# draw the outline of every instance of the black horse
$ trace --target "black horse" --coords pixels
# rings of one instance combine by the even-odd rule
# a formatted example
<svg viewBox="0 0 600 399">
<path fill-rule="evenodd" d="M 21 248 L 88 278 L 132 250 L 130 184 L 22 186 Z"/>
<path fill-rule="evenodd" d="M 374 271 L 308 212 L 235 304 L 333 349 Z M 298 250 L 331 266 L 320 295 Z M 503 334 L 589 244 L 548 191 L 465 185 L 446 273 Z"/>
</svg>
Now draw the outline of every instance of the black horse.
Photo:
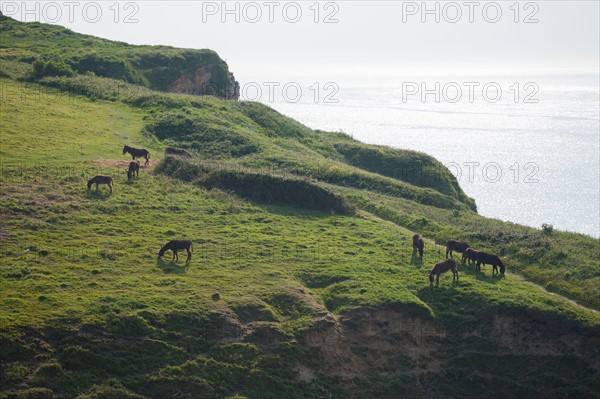
<svg viewBox="0 0 600 399">
<path fill-rule="evenodd" d="M 476 263 L 476 269 L 480 271 L 481 264 L 486 265 L 488 264 L 493 266 L 492 274 L 497 273 L 499 267 L 499 273 L 504 275 L 505 271 L 505 267 L 502 261 L 497 255 L 484 252 L 478 252 L 474 255 Z"/>
<path fill-rule="evenodd" d="M 419 255 L 422 259 L 423 255 L 424 245 L 424 241 L 421 235 L 415 234 L 413 237 L 413 251 L 418 249 Z"/>
<path fill-rule="evenodd" d="M 453 274 L 453 281 L 458 279 L 458 272 L 456 266 L 456 261 L 453 259 L 447 259 L 443 261 L 436 264 L 432 269 L 429 275 L 429 280 L 432 285 L 434 280 L 434 276 L 436 276 L 436 285 L 439 285 L 439 278 L 441 274 L 451 270 Z"/>
<path fill-rule="evenodd" d="M 127 174 L 129 180 L 131 180 L 135 174 L 136 177 L 139 177 L 139 172 L 140 164 L 138 160 L 130 162 Z"/>
<path fill-rule="evenodd" d="M 475 250 L 471 247 L 469 247 L 463 252 L 462 259 L 462 263 L 465 263 L 465 261 L 468 261 L 469 265 L 471 265 L 476 262 L 476 257 L 478 253 L 479 252 Z"/>
<path fill-rule="evenodd" d="M 187 258 L 186 262 L 190 262 L 192 255 L 192 242 L 188 240 L 171 240 L 160 249 L 158 256 L 162 257 L 167 250 L 171 250 L 173 253 L 173 257 L 172 261 L 178 261 L 178 256 L 177 252 L 185 249 L 187 252 Z"/>
<path fill-rule="evenodd" d="M 123 154 L 130 153 L 134 161 L 137 158 L 145 158 L 145 166 L 149 166 L 149 161 L 150 155 L 149 151 L 145 149 L 138 149 L 125 145 L 123 149 Z"/>
<path fill-rule="evenodd" d="M 464 253 L 465 250 L 471 246 L 468 243 L 464 242 L 460 242 L 453 240 L 449 240 L 446 245 L 446 260 L 448 257 L 448 253 L 453 259 L 453 251 L 459 252 L 460 253 Z"/>
</svg>

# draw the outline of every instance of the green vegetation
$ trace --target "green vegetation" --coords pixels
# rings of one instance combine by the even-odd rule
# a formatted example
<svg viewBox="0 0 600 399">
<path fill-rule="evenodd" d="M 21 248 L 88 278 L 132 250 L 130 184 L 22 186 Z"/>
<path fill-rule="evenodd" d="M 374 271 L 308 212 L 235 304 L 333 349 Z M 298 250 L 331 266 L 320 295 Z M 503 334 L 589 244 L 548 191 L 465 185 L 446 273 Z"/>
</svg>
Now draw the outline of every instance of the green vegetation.
<svg viewBox="0 0 600 399">
<path fill-rule="evenodd" d="M 0 14 L 0 70 L 4 76 L 23 79 L 38 79 L 45 76 L 72 76 L 75 72 L 109 78 L 150 88 L 156 90 L 188 93 L 198 95 L 213 95 L 224 98 L 237 98 L 239 89 L 237 84 L 227 65 L 213 50 L 203 50 L 181 49 L 165 46 L 134 46 L 77 33 L 59 26 L 37 23 L 22 23 Z"/>
<path fill-rule="evenodd" d="M 312 130 L 260 104 L 153 91 L 145 87 L 92 75 L 48 76 L 30 84 L 14 80 L 27 51 L 64 42 L 66 50 L 78 45 L 59 35 L 50 45 L 35 34 L 60 28 L 16 23 L 0 30 L 3 93 L 0 102 L 0 178 L 0 398 L 76 397 L 83 398 L 200 397 L 204 398 L 441 397 L 597 397 L 598 352 L 592 339 L 600 329 L 598 240 L 577 234 L 537 230 L 481 217 L 448 170 L 426 154 L 363 144 L 345 135 Z M 465 239 L 480 248 L 501 254 L 509 269 L 506 277 L 492 277 L 489 268 L 481 273 L 459 264 L 460 281 L 453 285 L 451 275 L 443 275 L 439 287 L 430 287 L 426 277 L 433 264 L 444 258 L 442 244 L 449 238 Z M 158 249 L 167 241 L 179 237 L 194 241 L 192 264 L 171 264 L 169 254 L 157 259 Z M 120 152 L 124 144 L 150 149 L 152 166 L 141 170 L 139 179 L 126 180 L 127 157 Z M 110 174 L 116 179 L 113 196 L 105 189 L 86 191 L 85 180 L 96 174 Z M 427 237 L 423 263 L 410 248 L 414 231 Z M 188 149 L 195 158 L 160 157 L 167 145 Z M 88 48 L 117 45 L 97 39 Z"/>
</svg>

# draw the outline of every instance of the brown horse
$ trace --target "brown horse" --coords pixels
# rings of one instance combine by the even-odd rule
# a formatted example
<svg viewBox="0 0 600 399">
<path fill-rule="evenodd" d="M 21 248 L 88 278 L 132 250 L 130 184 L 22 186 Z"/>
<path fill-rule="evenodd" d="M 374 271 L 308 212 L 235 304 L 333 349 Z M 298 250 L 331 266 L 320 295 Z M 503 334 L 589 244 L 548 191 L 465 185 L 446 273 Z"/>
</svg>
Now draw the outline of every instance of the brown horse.
<svg viewBox="0 0 600 399">
<path fill-rule="evenodd" d="M 475 258 L 478 252 L 471 247 L 469 247 L 463 252 L 462 259 L 462 263 L 465 263 L 465 261 L 468 261 L 469 265 L 470 265 L 476 262 Z"/>
<path fill-rule="evenodd" d="M 131 154 L 134 161 L 137 158 L 145 158 L 145 166 L 149 166 L 149 161 L 150 155 L 149 151 L 145 149 L 139 149 L 131 147 L 125 145 L 123 149 L 123 155 L 127 153 Z"/>
<path fill-rule="evenodd" d="M 95 184 L 96 186 L 96 190 L 98 190 L 99 183 L 100 184 L 105 184 L 109 186 L 110 191 L 111 195 L 113 191 L 113 180 L 111 176 L 104 176 L 98 175 L 92 178 L 93 179 L 88 180 L 87 185 L 88 190 L 90 190 L 92 185 Z"/>
<path fill-rule="evenodd" d="M 477 252 L 475 256 L 476 265 L 476 269 L 479 270 L 482 263 L 484 265 L 488 264 L 493 266 L 492 274 L 498 273 L 498 267 L 500 275 L 505 273 L 505 267 L 502 261 L 497 255 L 484 252 Z"/>
<path fill-rule="evenodd" d="M 418 249 L 419 255 L 422 259 L 423 255 L 424 245 L 424 241 L 421 235 L 415 234 L 413 237 L 413 251 Z"/>
<path fill-rule="evenodd" d="M 172 261 L 178 261 L 178 256 L 177 251 L 186 249 L 187 253 L 187 258 L 186 262 L 190 262 L 192 255 L 192 242 L 188 240 L 171 240 L 160 249 L 158 256 L 162 257 L 167 250 L 171 250 L 173 253 L 173 257 Z"/>
<path fill-rule="evenodd" d="M 448 259 L 443 261 L 436 264 L 432 269 L 429 275 L 429 280 L 432 285 L 434 280 L 434 276 L 436 276 L 436 285 L 439 285 L 439 278 L 441 274 L 451 270 L 453 274 L 453 281 L 458 279 L 458 272 L 456 266 L 456 261 L 453 259 Z"/>
<path fill-rule="evenodd" d="M 130 162 L 127 174 L 129 180 L 131 180 L 135 174 L 136 177 L 139 177 L 139 174 L 140 164 L 138 160 Z"/>
<path fill-rule="evenodd" d="M 471 246 L 468 243 L 464 242 L 460 242 L 453 240 L 449 240 L 446 245 L 446 259 L 448 259 L 448 253 L 453 259 L 453 251 L 459 252 L 460 253 L 464 253 L 465 250 Z"/>
</svg>

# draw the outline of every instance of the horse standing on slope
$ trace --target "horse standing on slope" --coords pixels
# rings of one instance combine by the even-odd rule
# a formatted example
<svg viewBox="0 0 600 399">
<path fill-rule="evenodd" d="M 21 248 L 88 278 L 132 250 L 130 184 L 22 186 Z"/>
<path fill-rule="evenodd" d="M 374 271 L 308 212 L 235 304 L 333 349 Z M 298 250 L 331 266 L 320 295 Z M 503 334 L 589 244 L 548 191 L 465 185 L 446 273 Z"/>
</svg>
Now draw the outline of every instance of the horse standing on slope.
<svg viewBox="0 0 600 399">
<path fill-rule="evenodd" d="M 432 285 L 434 280 L 434 276 L 436 276 L 436 285 L 439 285 L 439 278 L 441 274 L 451 270 L 453 274 L 453 281 L 458 279 L 458 272 L 456 266 L 456 261 L 453 259 L 447 259 L 443 261 L 436 264 L 432 269 L 429 275 L 429 280 Z"/>
<path fill-rule="evenodd" d="M 96 190 L 98 190 L 99 183 L 100 184 L 105 184 L 109 186 L 110 191 L 111 195 L 113 191 L 113 180 L 111 176 L 106 176 L 98 175 L 92 178 L 93 179 L 88 180 L 87 185 L 88 190 L 90 190 L 92 185 L 95 184 L 96 186 Z"/>
<path fill-rule="evenodd" d="M 423 257 L 424 245 L 424 241 L 421 235 L 415 234 L 413 237 L 413 251 L 418 250 L 420 258 L 422 259 Z"/>
<path fill-rule="evenodd" d="M 478 253 L 478 251 L 477 251 L 471 247 L 469 247 L 463 252 L 462 259 L 462 263 L 465 263 L 467 260 L 469 265 L 471 265 L 476 262 L 476 257 Z"/>
<path fill-rule="evenodd" d="M 476 265 L 476 269 L 479 270 L 482 263 L 484 265 L 489 264 L 493 266 L 492 274 L 498 273 L 498 267 L 500 275 L 505 273 L 505 267 L 502 261 L 497 255 L 484 252 L 477 252 L 475 256 Z"/>
<path fill-rule="evenodd" d="M 464 242 L 460 242 L 453 240 L 449 240 L 446 245 L 446 259 L 448 259 L 448 253 L 453 259 L 453 251 L 459 252 L 460 253 L 464 253 L 470 246 L 468 243 Z"/>
<path fill-rule="evenodd" d="M 138 160 L 130 162 L 127 174 L 129 180 L 131 180 L 135 174 L 136 177 L 139 177 L 139 172 L 140 164 Z"/>
<path fill-rule="evenodd" d="M 128 153 L 133 156 L 132 157 L 134 161 L 137 158 L 145 158 L 145 166 L 149 166 L 149 161 L 150 155 L 149 151 L 145 149 L 139 149 L 131 147 L 125 145 L 123 149 L 123 155 L 127 153 Z"/>
<path fill-rule="evenodd" d="M 172 261 L 178 261 L 178 256 L 177 251 L 186 249 L 187 253 L 187 258 L 186 262 L 190 262 L 192 255 L 192 242 L 188 240 L 171 240 L 161 248 L 158 254 L 159 257 L 162 257 L 167 250 L 171 250 L 173 253 L 173 257 Z"/>
</svg>

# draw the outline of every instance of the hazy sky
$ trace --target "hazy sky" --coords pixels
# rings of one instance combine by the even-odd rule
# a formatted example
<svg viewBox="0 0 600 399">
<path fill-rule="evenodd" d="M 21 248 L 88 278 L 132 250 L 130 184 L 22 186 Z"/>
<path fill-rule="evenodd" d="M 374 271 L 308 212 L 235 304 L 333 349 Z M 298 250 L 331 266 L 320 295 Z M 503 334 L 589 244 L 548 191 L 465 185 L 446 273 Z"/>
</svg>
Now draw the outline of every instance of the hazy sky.
<svg viewBox="0 0 600 399">
<path fill-rule="evenodd" d="M 519 2 L 515 8 L 514 1 L 447 2 L 357 1 L 304 1 L 208 2 L 194 1 L 74 2 L 73 6 L 64 2 L 28 2 L 25 9 L 22 2 L 1 1 L 1 7 L 4 13 L 20 20 L 39 20 L 67 26 L 75 31 L 136 44 L 163 44 L 181 47 L 214 49 L 227 61 L 238 79 L 248 76 L 267 75 L 387 74 L 414 72 L 443 74 L 457 71 L 472 73 L 527 71 L 536 72 L 584 71 L 598 72 L 600 54 L 599 1 L 551 1 Z M 423 4 L 435 13 L 424 14 Z"/>
</svg>

